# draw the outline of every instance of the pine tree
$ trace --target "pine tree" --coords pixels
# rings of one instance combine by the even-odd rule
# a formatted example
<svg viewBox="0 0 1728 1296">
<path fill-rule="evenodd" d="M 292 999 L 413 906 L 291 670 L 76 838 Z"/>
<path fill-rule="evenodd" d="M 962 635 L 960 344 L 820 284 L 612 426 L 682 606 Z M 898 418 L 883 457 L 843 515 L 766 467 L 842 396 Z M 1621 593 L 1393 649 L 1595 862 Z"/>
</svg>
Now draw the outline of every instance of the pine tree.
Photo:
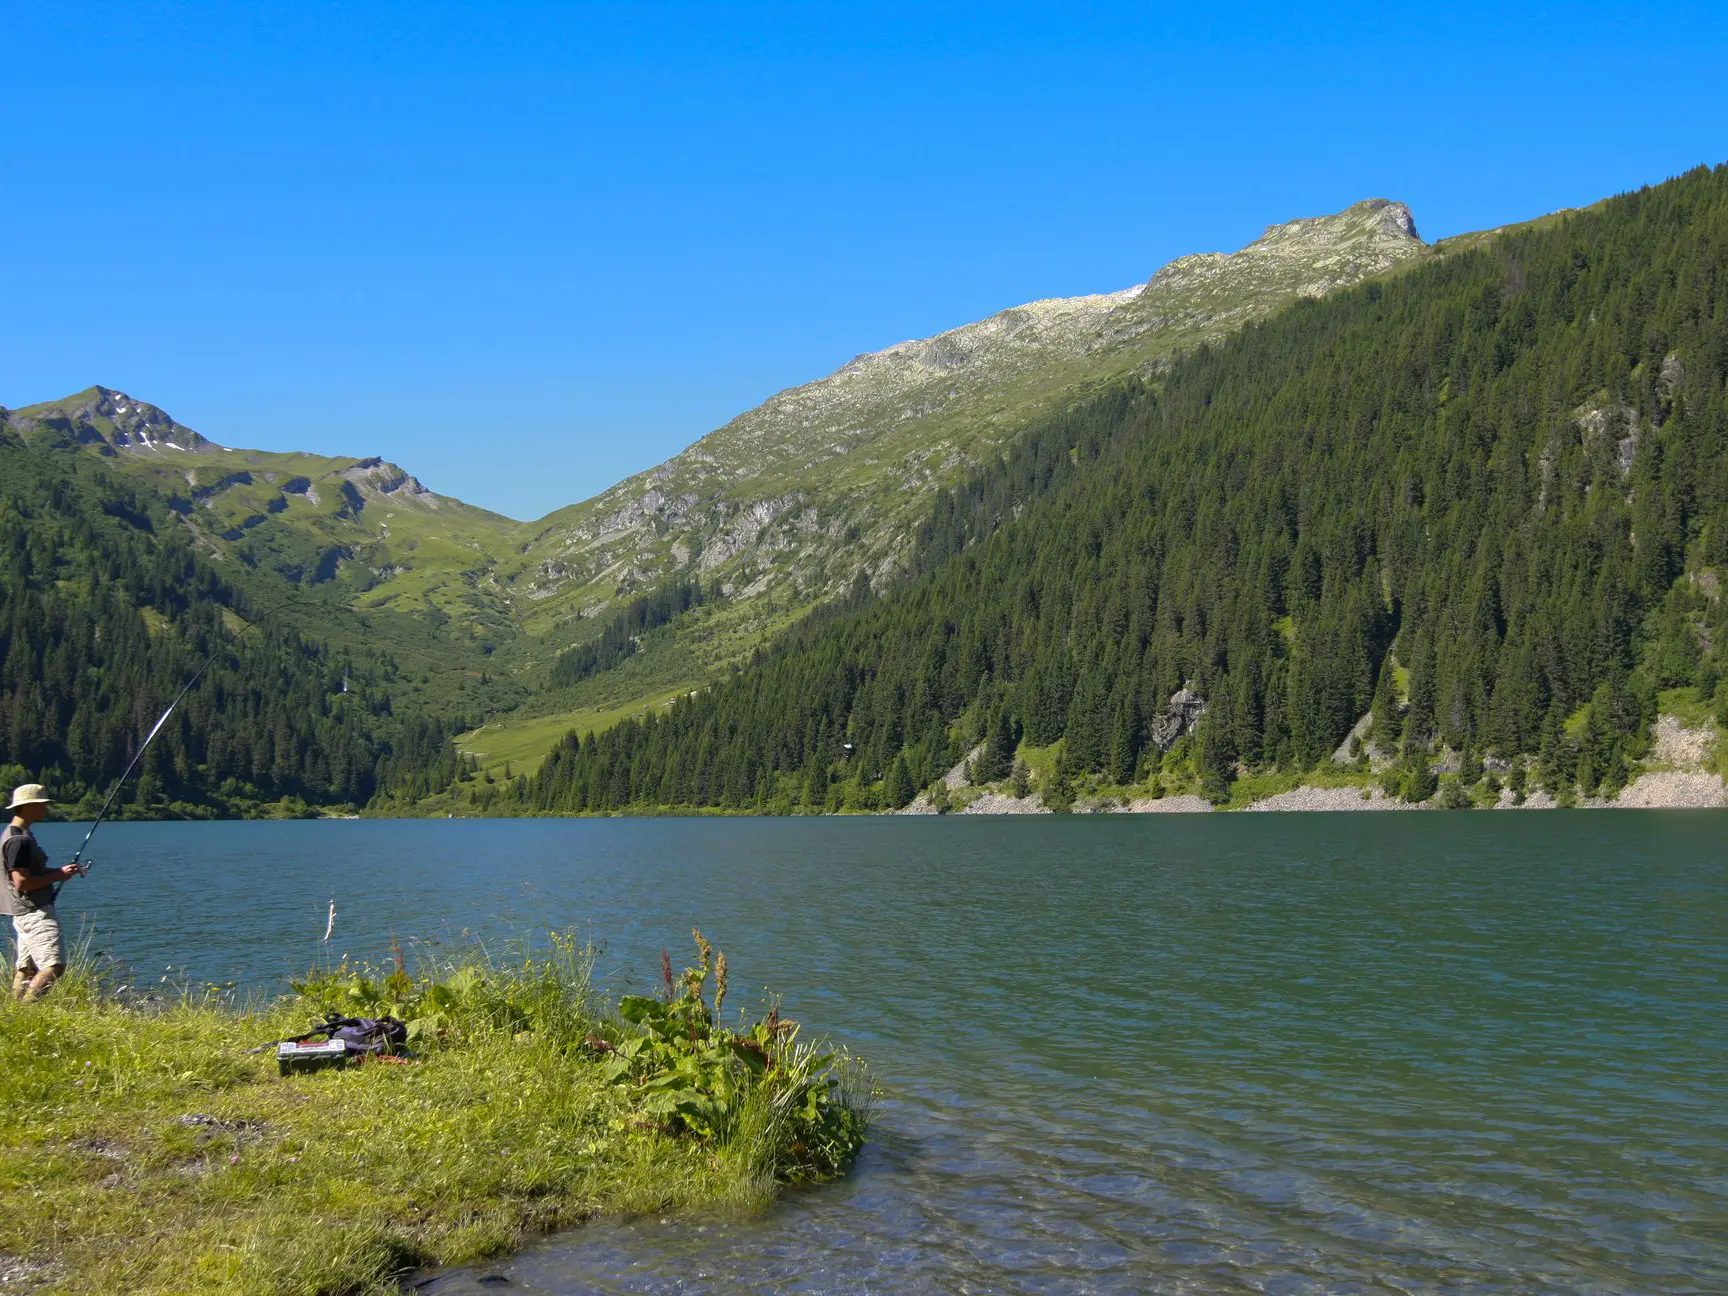
<svg viewBox="0 0 1728 1296">
<path fill-rule="evenodd" d="M 903 755 L 897 755 L 890 766 L 883 785 L 883 798 L 887 807 L 898 810 L 909 804 L 916 795 L 917 789 L 912 779 Z"/>
<path fill-rule="evenodd" d="M 1006 710 L 1000 710 L 989 727 L 982 750 L 974 760 L 972 781 L 977 784 L 994 783 L 1008 776 L 1013 761 L 1016 744 L 1012 718 Z"/>
<path fill-rule="evenodd" d="M 1139 754 L 1140 724 L 1137 706 L 1131 697 L 1119 701 L 1115 707 L 1106 775 L 1110 782 L 1121 785 L 1132 783 Z"/>
</svg>

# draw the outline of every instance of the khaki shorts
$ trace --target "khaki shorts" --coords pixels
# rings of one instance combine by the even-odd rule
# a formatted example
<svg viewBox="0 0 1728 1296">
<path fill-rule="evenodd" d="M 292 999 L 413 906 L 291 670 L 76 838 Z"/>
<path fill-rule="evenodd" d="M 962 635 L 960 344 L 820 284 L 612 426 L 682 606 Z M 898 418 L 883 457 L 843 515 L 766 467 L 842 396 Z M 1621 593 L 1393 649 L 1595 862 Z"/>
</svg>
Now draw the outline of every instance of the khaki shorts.
<svg viewBox="0 0 1728 1296">
<path fill-rule="evenodd" d="M 14 915 L 13 920 L 17 937 L 18 954 L 16 966 L 19 971 L 33 972 L 64 965 L 66 961 L 61 930 L 52 907 L 48 906 L 35 912 Z"/>
</svg>

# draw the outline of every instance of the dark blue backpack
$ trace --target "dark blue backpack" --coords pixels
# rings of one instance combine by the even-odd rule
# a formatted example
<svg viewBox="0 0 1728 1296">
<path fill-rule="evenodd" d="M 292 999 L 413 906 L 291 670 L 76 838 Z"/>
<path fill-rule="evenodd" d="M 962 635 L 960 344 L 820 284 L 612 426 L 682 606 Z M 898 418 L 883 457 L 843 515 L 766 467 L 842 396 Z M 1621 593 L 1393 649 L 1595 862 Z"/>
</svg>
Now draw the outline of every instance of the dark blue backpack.
<svg viewBox="0 0 1728 1296">
<path fill-rule="evenodd" d="M 374 1018 L 352 1018 L 332 1015 L 317 1030 L 308 1034 L 323 1034 L 331 1040 L 344 1042 L 350 1056 L 361 1055 L 374 1056 L 398 1053 L 406 1043 L 407 1028 L 405 1023 L 393 1017 Z"/>
</svg>

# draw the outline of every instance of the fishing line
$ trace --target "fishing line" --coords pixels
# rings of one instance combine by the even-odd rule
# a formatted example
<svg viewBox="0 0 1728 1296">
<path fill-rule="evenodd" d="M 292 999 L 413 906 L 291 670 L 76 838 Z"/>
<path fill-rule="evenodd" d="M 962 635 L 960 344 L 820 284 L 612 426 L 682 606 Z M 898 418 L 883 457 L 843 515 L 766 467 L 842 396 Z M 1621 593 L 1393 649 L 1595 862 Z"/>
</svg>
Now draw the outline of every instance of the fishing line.
<svg viewBox="0 0 1728 1296">
<path fill-rule="evenodd" d="M 78 871 L 76 876 L 85 876 L 94 863 L 81 865 L 82 856 L 95 832 L 99 828 L 111 809 L 121 789 L 137 767 L 151 744 L 180 703 L 191 691 L 220 656 L 228 650 L 246 631 L 262 624 L 299 599 L 291 598 L 280 603 L 235 630 L 225 629 L 225 637 L 188 680 L 156 721 L 111 790 L 71 862 Z"/>
</svg>

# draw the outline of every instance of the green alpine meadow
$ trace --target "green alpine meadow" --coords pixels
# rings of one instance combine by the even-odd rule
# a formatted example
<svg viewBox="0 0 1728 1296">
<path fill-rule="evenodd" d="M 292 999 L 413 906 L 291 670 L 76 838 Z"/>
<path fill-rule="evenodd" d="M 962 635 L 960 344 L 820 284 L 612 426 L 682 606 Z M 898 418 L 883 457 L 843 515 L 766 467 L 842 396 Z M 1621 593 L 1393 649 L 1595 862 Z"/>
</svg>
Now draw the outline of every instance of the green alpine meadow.
<svg viewBox="0 0 1728 1296">
<path fill-rule="evenodd" d="M 363 814 L 792 813 L 1722 803 L 1722 569 L 1728 546 L 1722 287 L 1728 178 L 1719 166 L 1528 224 L 1424 244 L 1408 209 L 1383 199 L 1276 227 L 1241 252 L 1184 257 L 1123 293 L 1034 303 L 935 338 L 870 355 L 747 413 L 660 468 L 540 521 L 522 524 L 433 493 L 392 463 L 225 448 L 142 401 L 104 387 L 0 414 L 0 513 L 7 550 L 0 768 L 41 777 L 92 814 L 154 716 L 207 654 L 217 658 L 121 793 L 121 815 L 198 817 Z"/>
</svg>

